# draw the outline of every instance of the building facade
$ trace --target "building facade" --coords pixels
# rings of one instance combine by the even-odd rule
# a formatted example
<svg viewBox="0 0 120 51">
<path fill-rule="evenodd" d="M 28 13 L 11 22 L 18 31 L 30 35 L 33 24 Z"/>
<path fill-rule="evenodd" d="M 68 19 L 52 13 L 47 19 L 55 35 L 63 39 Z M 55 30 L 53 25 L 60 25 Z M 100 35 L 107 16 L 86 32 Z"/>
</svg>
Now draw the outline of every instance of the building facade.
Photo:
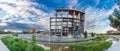
<svg viewBox="0 0 120 51">
<path fill-rule="evenodd" d="M 35 29 L 31 29 L 30 28 L 29 33 L 37 33 L 39 31 Z"/>
<path fill-rule="evenodd" d="M 85 18 L 84 18 L 85 16 L 85 12 L 80 10 L 72 9 L 57 9 L 55 10 L 56 12 L 55 17 L 51 17 L 50 20 L 50 31 L 51 35 L 62 36 L 73 36 L 71 37 L 75 36 L 73 37 L 79 37 L 81 33 L 82 35 L 84 31 L 84 22 Z"/>
</svg>

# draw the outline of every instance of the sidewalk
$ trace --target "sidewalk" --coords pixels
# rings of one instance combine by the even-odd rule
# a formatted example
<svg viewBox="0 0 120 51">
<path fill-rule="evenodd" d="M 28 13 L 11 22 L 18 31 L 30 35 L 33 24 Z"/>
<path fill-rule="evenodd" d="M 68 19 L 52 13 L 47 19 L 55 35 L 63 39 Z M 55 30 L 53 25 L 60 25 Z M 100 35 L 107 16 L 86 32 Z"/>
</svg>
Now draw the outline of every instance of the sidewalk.
<svg viewBox="0 0 120 51">
<path fill-rule="evenodd" d="M 105 51 L 120 51 L 120 39 L 117 43 L 116 41 L 116 44 L 113 46 L 109 48 L 107 48 L 109 49 Z"/>
<path fill-rule="evenodd" d="M 9 51 L 9 50 L 0 39 L 0 51 Z"/>
<path fill-rule="evenodd" d="M 1 40 L 2 35 L 1 37 L 0 35 L 0 51 L 10 51 Z"/>
</svg>

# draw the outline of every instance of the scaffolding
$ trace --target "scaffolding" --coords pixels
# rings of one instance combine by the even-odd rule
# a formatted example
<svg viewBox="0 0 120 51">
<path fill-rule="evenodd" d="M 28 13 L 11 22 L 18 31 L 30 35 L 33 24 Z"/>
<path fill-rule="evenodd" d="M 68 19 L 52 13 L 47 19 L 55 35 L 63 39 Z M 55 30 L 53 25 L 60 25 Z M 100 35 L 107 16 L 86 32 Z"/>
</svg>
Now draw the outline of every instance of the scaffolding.
<svg viewBox="0 0 120 51">
<path fill-rule="evenodd" d="M 51 17 L 50 20 L 50 31 L 51 35 L 62 36 L 67 36 L 80 37 L 80 34 L 83 34 L 84 30 L 84 21 L 85 17 L 84 19 L 85 13 L 85 12 L 80 10 L 72 9 L 56 9 L 55 17 Z"/>
</svg>

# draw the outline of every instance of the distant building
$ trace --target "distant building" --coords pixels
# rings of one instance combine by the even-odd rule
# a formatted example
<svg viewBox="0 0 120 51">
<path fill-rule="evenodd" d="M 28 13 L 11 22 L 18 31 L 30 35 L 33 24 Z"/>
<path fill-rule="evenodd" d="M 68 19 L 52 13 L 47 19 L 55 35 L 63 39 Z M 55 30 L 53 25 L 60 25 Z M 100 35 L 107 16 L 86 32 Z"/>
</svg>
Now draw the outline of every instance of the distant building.
<svg viewBox="0 0 120 51">
<path fill-rule="evenodd" d="M 108 29 L 107 34 L 111 34 L 115 31 L 113 30 L 109 30 Z"/>
<path fill-rule="evenodd" d="M 35 29 L 31 29 L 30 28 L 29 33 L 37 33 L 39 31 Z"/>
<path fill-rule="evenodd" d="M 11 31 L 6 31 L 7 33 L 11 33 Z"/>
<path fill-rule="evenodd" d="M 1 32 L 5 32 L 4 29 L 0 29 Z"/>
<path fill-rule="evenodd" d="M 109 34 L 120 33 L 120 31 L 109 30 L 105 33 Z"/>
</svg>

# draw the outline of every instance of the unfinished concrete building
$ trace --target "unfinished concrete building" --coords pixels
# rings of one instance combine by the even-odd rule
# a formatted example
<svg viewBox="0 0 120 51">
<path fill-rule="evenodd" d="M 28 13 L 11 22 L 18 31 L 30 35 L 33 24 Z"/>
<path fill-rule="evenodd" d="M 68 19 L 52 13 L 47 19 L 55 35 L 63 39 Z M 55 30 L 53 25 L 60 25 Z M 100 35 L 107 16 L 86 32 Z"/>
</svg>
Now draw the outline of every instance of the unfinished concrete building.
<svg viewBox="0 0 120 51">
<path fill-rule="evenodd" d="M 84 21 L 85 17 L 84 19 L 85 12 L 81 10 L 71 9 L 65 9 L 61 8 L 63 9 L 56 9 L 56 12 L 55 17 L 51 17 L 50 20 L 50 31 L 51 35 L 62 36 L 69 36 L 76 37 L 80 37 L 80 34 L 83 34 L 84 30 Z"/>
</svg>

